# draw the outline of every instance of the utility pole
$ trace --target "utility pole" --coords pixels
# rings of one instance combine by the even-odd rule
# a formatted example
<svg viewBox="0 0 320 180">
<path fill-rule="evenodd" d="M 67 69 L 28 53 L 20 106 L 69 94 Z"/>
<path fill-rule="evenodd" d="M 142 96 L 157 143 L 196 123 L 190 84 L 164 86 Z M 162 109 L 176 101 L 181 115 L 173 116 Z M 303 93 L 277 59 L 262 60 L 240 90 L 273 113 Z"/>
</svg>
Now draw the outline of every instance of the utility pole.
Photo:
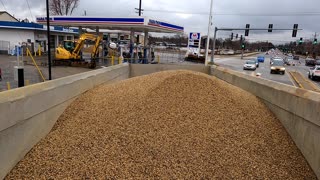
<svg viewBox="0 0 320 180">
<path fill-rule="evenodd" d="M 139 0 L 139 6 L 138 13 L 140 17 L 142 13 L 142 8 L 141 10 L 142 6 L 142 0 Z M 139 35 L 137 35 L 137 45 L 139 43 L 139 39 L 140 39 Z"/>
<path fill-rule="evenodd" d="M 46 16 L 47 24 L 47 35 L 48 51 L 48 68 L 49 80 L 51 80 L 52 79 L 51 74 L 51 55 L 50 42 L 51 44 L 50 39 L 50 26 L 49 11 L 49 4 L 48 0 L 46 0 L 46 12 L 47 18 Z"/>
<path fill-rule="evenodd" d="M 142 3 L 142 0 L 140 0 L 139 3 L 139 16 L 141 16 L 141 12 L 142 8 L 141 10 Z"/>
<path fill-rule="evenodd" d="M 208 55 L 210 40 L 210 34 L 212 22 L 212 12 L 213 0 L 211 0 L 210 9 L 209 19 L 208 28 L 207 38 L 206 49 L 205 62 L 205 66 L 209 65 L 208 64 Z M 213 52 L 214 54 L 214 50 L 212 53 L 211 51 L 211 56 Z"/>
</svg>

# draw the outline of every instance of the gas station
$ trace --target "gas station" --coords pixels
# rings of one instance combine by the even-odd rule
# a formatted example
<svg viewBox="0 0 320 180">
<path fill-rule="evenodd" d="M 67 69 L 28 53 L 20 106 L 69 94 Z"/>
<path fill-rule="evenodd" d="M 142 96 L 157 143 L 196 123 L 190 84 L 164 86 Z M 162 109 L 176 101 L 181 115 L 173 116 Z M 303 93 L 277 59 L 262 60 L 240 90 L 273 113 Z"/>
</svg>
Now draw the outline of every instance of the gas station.
<svg viewBox="0 0 320 180">
<path fill-rule="evenodd" d="M 51 25 L 61 26 L 66 27 L 79 27 L 79 34 L 83 34 L 83 28 L 95 29 L 98 35 L 101 29 L 116 30 L 130 31 L 130 49 L 131 61 L 135 58 L 133 53 L 134 43 L 134 36 L 135 32 L 144 33 L 144 40 L 143 49 L 144 59 L 143 64 L 148 64 L 148 60 L 151 56 L 149 43 L 148 39 L 149 37 L 149 33 L 165 33 L 180 34 L 184 33 L 184 27 L 178 25 L 155 19 L 147 17 L 94 17 L 84 16 L 80 17 L 68 16 L 51 16 L 49 20 Z M 47 17 L 37 17 L 37 23 L 45 25 L 47 22 Z"/>
</svg>

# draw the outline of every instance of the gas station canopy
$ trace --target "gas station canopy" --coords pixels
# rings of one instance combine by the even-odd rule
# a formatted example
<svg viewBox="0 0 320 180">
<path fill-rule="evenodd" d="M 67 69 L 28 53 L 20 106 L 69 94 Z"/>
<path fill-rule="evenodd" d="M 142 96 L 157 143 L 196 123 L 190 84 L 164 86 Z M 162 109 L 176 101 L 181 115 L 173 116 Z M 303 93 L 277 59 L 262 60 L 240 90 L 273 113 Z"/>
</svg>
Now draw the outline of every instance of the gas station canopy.
<svg viewBox="0 0 320 180">
<path fill-rule="evenodd" d="M 79 17 L 67 16 L 50 16 L 50 24 L 53 25 L 72 27 L 94 28 L 99 27 L 99 29 L 123 30 L 129 31 L 140 32 L 145 32 L 145 31 L 149 32 L 170 33 L 184 33 L 184 27 L 170 23 L 146 17 L 132 17 L 116 18 L 94 17 L 83 16 Z M 37 17 L 37 23 L 46 25 L 46 17 Z"/>
</svg>

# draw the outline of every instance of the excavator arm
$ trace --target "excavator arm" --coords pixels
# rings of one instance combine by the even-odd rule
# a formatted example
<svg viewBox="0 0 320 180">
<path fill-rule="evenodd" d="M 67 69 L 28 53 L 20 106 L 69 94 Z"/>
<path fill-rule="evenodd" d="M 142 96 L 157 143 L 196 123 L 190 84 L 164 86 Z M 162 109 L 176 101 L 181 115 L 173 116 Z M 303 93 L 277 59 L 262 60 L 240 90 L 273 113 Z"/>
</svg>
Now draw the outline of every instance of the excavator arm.
<svg viewBox="0 0 320 180">
<path fill-rule="evenodd" d="M 80 54 L 81 50 L 83 47 L 86 40 L 90 40 L 95 42 L 95 44 L 93 50 L 91 54 L 91 58 L 96 58 L 98 51 L 99 45 L 101 41 L 102 38 L 100 36 L 87 33 L 85 33 L 81 35 L 73 51 L 72 50 L 72 55 L 74 58 L 75 59 L 80 59 Z"/>
<path fill-rule="evenodd" d="M 91 59 L 95 59 L 94 60 L 98 57 L 99 51 L 99 46 L 102 39 L 102 37 L 98 36 L 96 38 L 94 47 L 91 53 Z"/>
</svg>

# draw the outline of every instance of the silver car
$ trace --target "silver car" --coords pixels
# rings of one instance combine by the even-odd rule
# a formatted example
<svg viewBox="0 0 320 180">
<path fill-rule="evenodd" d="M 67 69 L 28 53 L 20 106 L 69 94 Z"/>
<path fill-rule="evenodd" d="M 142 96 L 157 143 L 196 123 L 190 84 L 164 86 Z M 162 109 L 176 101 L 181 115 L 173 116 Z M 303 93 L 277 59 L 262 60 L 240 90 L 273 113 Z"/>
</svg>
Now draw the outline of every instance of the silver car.
<svg viewBox="0 0 320 180">
<path fill-rule="evenodd" d="M 256 70 L 257 66 L 256 65 L 256 61 L 254 60 L 248 60 L 248 62 L 247 60 L 243 66 L 243 70 Z"/>
</svg>

